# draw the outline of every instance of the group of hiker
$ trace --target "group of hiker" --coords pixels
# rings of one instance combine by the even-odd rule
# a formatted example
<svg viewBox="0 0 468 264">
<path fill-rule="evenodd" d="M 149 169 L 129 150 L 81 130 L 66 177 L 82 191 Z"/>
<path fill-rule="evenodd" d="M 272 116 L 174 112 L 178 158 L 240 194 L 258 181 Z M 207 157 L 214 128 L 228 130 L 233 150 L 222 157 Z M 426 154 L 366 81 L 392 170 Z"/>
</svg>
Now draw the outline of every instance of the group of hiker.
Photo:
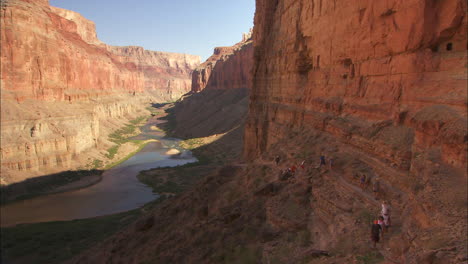
<svg viewBox="0 0 468 264">
<path fill-rule="evenodd" d="M 381 206 L 381 210 L 379 216 L 372 222 L 371 231 L 371 239 L 374 249 L 381 238 L 383 239 L 384 234 L 388 232 L 391 225 L 390 211 L 390 206 L 387 201 L 383 200 Z M 288 167 L 283 171 L 281 171 L 280 180 L 286 180 L 294 176 L 298 168 L 305 169 L 305 165 L 306 161 L 304 159 L 298 166 L 294 165 Z M 331 156 L 327 161 L 325 155 L 320 155 L 318 166 L 313 167 L 319 170 L 322 166 L 326 167 L 328 162 L 328 167 L 331 171 L 333 164 L 334 160 Z M 377 177 L 372 180 L 372 191 L 375 199 L 378 200 L 380 195 L 380 181 L 378 177 Z M 360 186 L 363 191 L 367 188 L 371 181 L 371 180 L 364 172 L 360 175 L 354 175 L 359 177 Z M 281 156 L 276 156 L 274 160 L 277 166 L 279 166 L 281 160 Z"/>
<path fill-rule="evenodd" d="M 391 225 L 391 221 L 390 212 L 391 214 L 390 205 L 386 202 L 388 201 L 383 201 L 381 205 L 381 210 L 380 214 L 377 219 L 374 220 L 371 227 L 371 240 L 373 243 L 373 247 L 375 248 L 381 237 L 383 239 L 384 234 L 388 232 Z"/>
<path fill-rule="evenodd" d="M 382 206 L 380 214 L 372 223 L 371 230 L 371 240 L 375 249 L 376 245 L 388 230 L 390 226 L 391 222 L 390 215 L 390 206 L 387 201 L 383 201 L 381 206 Z M 379 200 L 381 193 L 380 179 L 377 177 L 371 180 L 367 175 L 363 173 L 359 176 L 360 186 L 363 191 L 367 189 L 368 185 L 372 182 L 372 192 L 375 199 Z"/>
<path fill-rule="evenodd" d="M 288 167 L 283 171 L 281 171 L 280 178 L 283 180 L 295 176 L 295 174 L 298 168 L 305 169 L 306 160 L 303 160 L 297 167 L 294 163 L 292 166 Z M 319 159 L 319 161 L 318 165 L 319 166 L 313 167 L 317 169 L 322 167 L 323 166 L 327 166 L 327 161 L 325 156 L 321 155 Z M 328 167 L 331 171 L 333 164 L 334 160 L 331 156 L 328 160 Z M 274 160 L 278 167 L 281 160 L 281 156 L 276 156 Z"/>
<path fill-rule="evenodd" d="M 380 181 L 378 177 L 377 177 L 372 180 L 372 190 L 374 197 L 374 198 L 378 200 L 380 197 L 381 190 L 380 185 Z M 370 182 L 370 178 L 363 173 L 359 178 L 360 184 L 360 188 L 364 191 L 368 186 Z"/>
</svg>

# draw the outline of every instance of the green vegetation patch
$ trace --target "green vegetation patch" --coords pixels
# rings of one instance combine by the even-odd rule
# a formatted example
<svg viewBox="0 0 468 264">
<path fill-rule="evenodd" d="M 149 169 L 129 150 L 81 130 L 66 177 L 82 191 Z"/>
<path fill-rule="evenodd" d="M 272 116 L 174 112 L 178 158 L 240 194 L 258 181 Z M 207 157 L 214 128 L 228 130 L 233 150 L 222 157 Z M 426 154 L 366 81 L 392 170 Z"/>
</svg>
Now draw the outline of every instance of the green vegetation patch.
<svg viewBox="0 0 468 264">
<path fill-rule="evenodd" d="M 113 142 L 119 145 L 120 145 L 127 142 L 129 137 L 133 136 L 136 132 L 136 130 L 142 123 L 146 122 L 147 118 L 143 116 L 142 116 L 130 121 L 129 120 L 130 124 L 125 125 L 124 127 L 115 131 L 109 135 L 109 139 Z"/>
<path fill-rule="evenodd" d="M 113 146 L 107 150 L 108 154 L 106 154 L 106 157 L 110 159 L 114 159 L 113 158 L 116 154 L 117 153 L 119 148 L 120 148 L 120 145 L 117 145 Z"/>
<path fill-rule="evenodd" d="M 113 234 L 120 229 L 130 224 L 141 214 L 140 209 L 117 214 L 99 217 L 69 221 L 50 222 L 33 224 L 24 224 L 1 229 L 1 260 L 6 263 L 13 262 L 48 264 L 59 263 L 72 257 L 89 248 Z"/>
<path fill-rule="evenodd" d="M 109 140 L 117 144 L 107 149 L 106 158 L 112 160 L 118 152 L 119 149 L 122 144 L 129 142 L 139 145 L 138 151 L 140 150 L 146 145 L 144 141 L 138 140 L 134 140 L 128 139 L 137 133 L 137 129 L 141 126 L 147 121 L 147 117 L 141 116 L 137 118 L 129 121 L 130 124 L 125 125 L 124 127 L 115 131 L 109 135 Z M 124 159 L 117 162 L 112 163 L 111 165 L 106 166 L 106 170 L 107 169 L 116 165 L 117 165 L 126 160 L 131 156 L 127 155 Z M 95 168 L 99 168 L 104 165 L 100 163 L 98 164 L 93 164 Z M 131 152 L 132 155 L 137 152 Z"/>
<path fill-rule="evenodd" d="M 150 111 L 152 116 L 155 116 L 163 114 L 164 112 L 159 110 L 156 108 L 149 106 L 151 107 L 146 107 L 147 110 Z"/>
<path fill-rule="evenodd" d="M 98 159 L 95 159 L 92 163 L 91 167 L 94 169 L 97 169 L 102 167 L 103 165 L 103 161 Z"/>
<path fill-rule="evenodd" d="M 123 158 L 113 163 L 111 163 L 105 167 L 105 169 L 109 169 L 122 163 L 127 160 L 140 151 L 149 143 L 155 141 L 153 140 L 148 140 L 144 141 L 140 140 L 131 140 L 132 143 L 139 145 L 137 149 L 134 151 L 128 154 Z"/>
</svg>

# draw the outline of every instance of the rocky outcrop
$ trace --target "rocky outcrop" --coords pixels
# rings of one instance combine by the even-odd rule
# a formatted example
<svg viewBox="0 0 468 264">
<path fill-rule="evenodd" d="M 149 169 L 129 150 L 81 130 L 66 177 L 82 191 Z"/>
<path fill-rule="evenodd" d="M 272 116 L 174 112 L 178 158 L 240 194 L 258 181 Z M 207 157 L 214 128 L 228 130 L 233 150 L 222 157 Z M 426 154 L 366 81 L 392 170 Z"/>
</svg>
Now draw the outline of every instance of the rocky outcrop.
<svg viewBox="0 0 468 264">
<path fill-rule="evenodd" d="M 222 89 L 251 88 L 251 70 L 253 63 L 253 46 L 251 37 L 251 33 L 243 35 L 243 40 L 231 47 L 216 47 L 214 50 L 214 54 L 192 72 L 192 92 L 198 92 L 204 89 Z"/>
<path fill-rule="evenodd" d="M 89 163 L 86 156 L 101 149 L 106 135 L 130 118 L 145 114 L 143 103 L 174 101 L 191 89 L 191 71 L 199 64 L 199 56 L 182 54 L 147 51 L 140 47 L 115 47 L 107 45 L 97 39 L 94 23 L 84 18 L 79 13 L 49 6 L 48 0 L 2 0 L 1 17 L 1 117 L 2 146 L 1 150 L 2 184 L 45 173 L 74 168 Z"/>
<path fill-rule="evenodd" d="M 56 7 L 50 6 L 50 10 L 54 13 L 70 21 L 74 22 L 76 27 L 73 31 L 81 37 L 84 42 L 91 44 L 100 45 L 104 43 L 99 40 L 97 36 L 96 30 L 95 23 L 85 18 L 80 14 L 76 12 Z"/>
</svg>

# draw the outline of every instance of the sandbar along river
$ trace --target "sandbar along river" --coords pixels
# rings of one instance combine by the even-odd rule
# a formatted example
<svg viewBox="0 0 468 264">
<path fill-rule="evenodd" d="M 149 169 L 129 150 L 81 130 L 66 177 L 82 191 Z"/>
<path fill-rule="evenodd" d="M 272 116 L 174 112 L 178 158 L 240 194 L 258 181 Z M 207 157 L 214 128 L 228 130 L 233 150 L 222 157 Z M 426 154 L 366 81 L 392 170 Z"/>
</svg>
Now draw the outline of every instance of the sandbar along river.
<svg viewBox="0 0 468 264">
<path fill-rule="evenodd" d="M 82 189 L 60 193 L 41 196 L 30 199 L 14 202 L 1 207 L 1 226 L 10 226 L 22 223 L 29 223 L 87 218 L 126 211 L 137 208 L 157 198 L 157 194 L 153 193 L 151 188 L 139 181 L 136 177 L 140 171 L 158 167 L 175 166 L 197 161 L 189 151 L 180 149 L 179 144 L 180 140 L 173 138 L 165 138 L 163 132 L 151 130 L 151 127 L 161 122 L 153 116 L 142 129 L 142 133 L 133 139 L 156 139 L 161 142 L 151 142 L 139 152 L 123 163 L 104 172 L 102 176 L 102 181 L 92 186 Z M 182 153 L 178 159 L 166 154 L 168 150 L 173 148 L 179 149 Z"/>
</svg>

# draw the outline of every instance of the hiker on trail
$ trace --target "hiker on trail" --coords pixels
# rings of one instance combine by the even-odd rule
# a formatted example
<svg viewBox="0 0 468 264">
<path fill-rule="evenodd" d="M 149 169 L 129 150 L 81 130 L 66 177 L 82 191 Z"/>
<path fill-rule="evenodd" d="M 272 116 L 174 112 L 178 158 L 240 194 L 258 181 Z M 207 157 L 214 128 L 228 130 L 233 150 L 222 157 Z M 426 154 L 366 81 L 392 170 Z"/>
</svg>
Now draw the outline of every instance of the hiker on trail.
<svg viewBox="0 0 468 264">
<path fill-rule="evenodd" d="M 292 175 L 291 169 L 289 167 L 287 168 L 283 171 L 281 171 L 279 179 L 282 181 L 284 181 L 290 178 Z"/>
<path fill-rule="evenodd" d="M 330 157 L 329 160 L 329 168 L 331 171 L 334 161 L 333 157 Z"/>
<path fill-rule="evenodd" d="M 382 227 L 379 225 L 378 220 L 375 220 L 372 225 L 371 228 L 371 240 L 373 243 L 373 247 L 376 248 L 376 246 L 380 239 L 380 235 L 382 234 Z"/>
<path fill-rule="evenodd" d="M 363 191 L 367 186 L 366 187 L 367 178 L 365 174 L 362 174 L 360 178 L 360 186 Z"/>
<path fill-rule="evenodd" d="M 304 169 L 305 160 L 303 160 L 300 165 L 301 168 Z"/>
<path fill-rule="evenodd" d="M 382 231 L 382 238 L 383 240 L 384 230 L 385 230 L 384 227 L 385 227 L 384 218 L 383 216 L 379 216 L 378 219 L 378 223 L 381 227 Z"/>
<path fill-rule="evenodd" d="M 387 231 L 390 226 L 391 222 L 390 217 L 390 205 L 385 201 L 382 202 L 382 207 L 381 214 L 383 218 L 385 226 L 385 231 Z"/>
<path fill-rule="evenodd" d="M 379 199 L 380 185 L 379 178 L 376 178 L 373 183 L 373 190 L 374 198 L 378 200 Z"/>
<path fill-rule="evenodd" d="M 323 164 L 325 167 L 326 164 L 325 157 L 326 156 L 322 155 L 320 157 L 320 163 L 319 167 L 321 167 Z"/>
<path fill-rule="evenodd" d="M 293 177 L 295 173 L 297 168 L 296 167 L 295 165 L 294 165 L 290 167 L 290 172 L 291 170 Z"/>
<path fill-rule="evenodd" d="M 275 157 L 275 161 L 276 165 L 278 165 L 281 159 L 279 155 Z"/>
</svg>

